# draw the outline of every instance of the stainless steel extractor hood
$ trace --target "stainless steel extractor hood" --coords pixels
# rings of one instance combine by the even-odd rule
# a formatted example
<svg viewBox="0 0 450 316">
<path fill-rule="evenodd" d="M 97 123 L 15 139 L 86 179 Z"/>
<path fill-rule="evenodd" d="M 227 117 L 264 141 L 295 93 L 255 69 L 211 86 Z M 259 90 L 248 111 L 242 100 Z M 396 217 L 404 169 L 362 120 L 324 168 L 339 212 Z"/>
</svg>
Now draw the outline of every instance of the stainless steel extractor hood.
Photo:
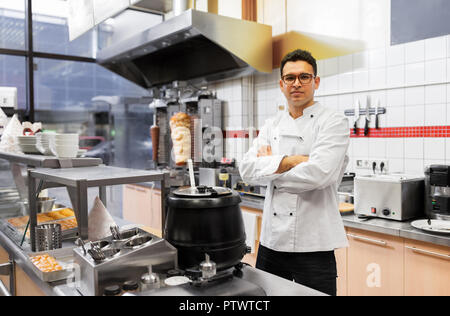
<svg viewBox="0 0 450 316">
<path fill-rule="evenodd" d="M 193 10 L 188 10 L 182 14 L 102 50 L 98 53 L 97 60 L 99 64 L 145 88 L 157 87 L 177 81 L 184 81 L 201 84 L 224 79 L 248 75 L 255 72 L 261 72 L 268 73 L 272 72 L 272 30 L 270 26 Z"/>
</svg>

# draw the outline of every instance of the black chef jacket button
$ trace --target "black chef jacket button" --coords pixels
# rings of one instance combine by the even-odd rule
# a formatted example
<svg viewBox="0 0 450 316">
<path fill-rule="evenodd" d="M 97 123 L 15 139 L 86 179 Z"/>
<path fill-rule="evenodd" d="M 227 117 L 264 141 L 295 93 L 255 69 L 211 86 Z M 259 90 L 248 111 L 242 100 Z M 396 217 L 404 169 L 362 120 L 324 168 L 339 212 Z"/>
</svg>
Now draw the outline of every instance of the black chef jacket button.
<svg viewBox="0 0 450 316">
<path fill-rule="evenodd" d="M 275 216 L 277 216 L 277 213 L 272 214 Z"/>
<path fill-rule="evenodd" d="M 311 118 L 314 118 L 314 115 L 311 115 Z"/>
<path fill-rule="evenodd" d="M 274 190 L 278 189 L 276 188 L 278 187 L 274 186 Z"/>
<path fill-rule="evenodd" d="M 290 216 L 293 216 L 293 213 L 290 213 Z"/>
</svg>

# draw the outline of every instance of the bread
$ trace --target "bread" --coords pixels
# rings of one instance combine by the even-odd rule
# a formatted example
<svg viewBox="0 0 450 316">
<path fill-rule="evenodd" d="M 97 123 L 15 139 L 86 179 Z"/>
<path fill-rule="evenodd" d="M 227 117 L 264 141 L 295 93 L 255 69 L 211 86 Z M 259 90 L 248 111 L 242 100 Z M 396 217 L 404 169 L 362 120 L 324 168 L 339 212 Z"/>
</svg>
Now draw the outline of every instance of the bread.
<svg viewBox="0 0 450 316">
<path fill-rule="evenodd" d="M 181 166 L 186 164 L 187 160 L 191 158 L 191 147 L 190 116 L 185 113 L 179 112 L 170 119 L 171 135 L 172 140 L 173 144 L 173 150 L 175 158 L 176 165 Z"/>
</svg>

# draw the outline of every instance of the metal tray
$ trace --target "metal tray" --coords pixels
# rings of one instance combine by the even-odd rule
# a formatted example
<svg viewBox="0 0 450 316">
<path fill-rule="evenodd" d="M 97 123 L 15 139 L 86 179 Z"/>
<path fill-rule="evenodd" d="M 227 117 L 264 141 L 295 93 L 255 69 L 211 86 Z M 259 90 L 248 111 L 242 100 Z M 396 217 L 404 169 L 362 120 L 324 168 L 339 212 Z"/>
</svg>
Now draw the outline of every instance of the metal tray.
<svg viewBox="0 0 450 316">
<path fill-rule="evenodd" d="M 55 250 L 45 251 L 42 252 L 28 253 L 30 260 L 29 262 L 31 266 L 33 271 L 42 281 L 47 282 L 52 282 L 64 280 L 73 277 L 74 273 L 73 264 L 74 260 L 73 253 L 73 249 L 76 247 L 70 247 L 68 248 L 63 248 Z M 52 272 L 43 272 L 31 262 L 31 258 L 39 255 L 43 255 L 48 254 L 56 259 L 63 269 L 63 270 Z"/>
</svg>

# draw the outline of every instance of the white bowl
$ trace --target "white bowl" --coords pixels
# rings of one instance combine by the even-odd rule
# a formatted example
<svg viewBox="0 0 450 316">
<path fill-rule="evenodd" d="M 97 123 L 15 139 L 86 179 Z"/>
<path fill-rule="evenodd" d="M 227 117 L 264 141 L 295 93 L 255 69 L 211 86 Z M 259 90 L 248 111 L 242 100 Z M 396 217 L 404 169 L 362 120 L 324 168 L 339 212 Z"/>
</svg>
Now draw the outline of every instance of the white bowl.
<svg viewBox="0 0 450 316">
<path fill-rule="evenodd" d="M 28 154 L 39 154 L 40 152 L 36 147 L 35 145 L 27 145 L 19 144 L 20 147 L 23 153 Z"/>
<path fill-rule="evenodd" d="M 55 134 L 55 139 L 58 140 L 75 140 L 73 139 L 79 140 L 79 135 L 77 134 Z"/>
<path fill-rule="evenodd" d="M 51 150 L 53 154 L 57 157 L 62 158 L 76 158 L 79 148 L 78 146 L 68 146 L 54 145 L 56 146 L 51 146 Z"/>
<path fill-rule="evenodd" d="M 63 141 L 59 140 L 56 140 L 52 141 L 52 143 L 58 146 L 79 146 L 79 141 L 77 140 L 73 140 L 67 141 L 69 140 Z"/>
</svg>

